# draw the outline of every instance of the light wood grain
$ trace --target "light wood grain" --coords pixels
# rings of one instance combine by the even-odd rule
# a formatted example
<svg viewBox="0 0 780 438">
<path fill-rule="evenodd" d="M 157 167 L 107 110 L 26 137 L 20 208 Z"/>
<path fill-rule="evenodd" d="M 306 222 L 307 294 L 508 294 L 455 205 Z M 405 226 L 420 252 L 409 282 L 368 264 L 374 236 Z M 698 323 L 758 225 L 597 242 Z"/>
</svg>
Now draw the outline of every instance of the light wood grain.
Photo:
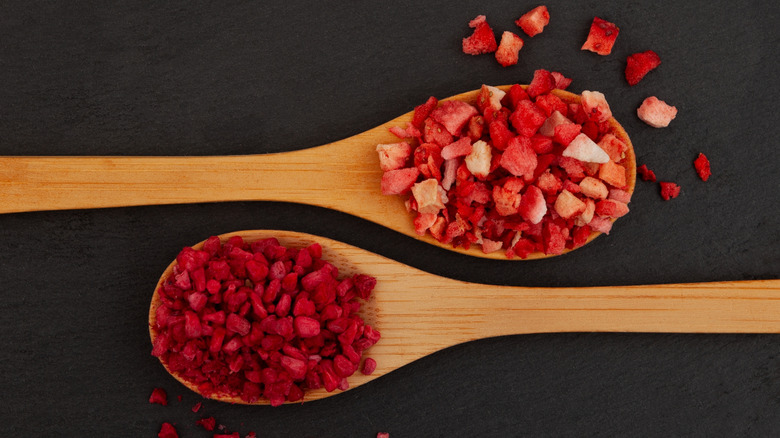
<svg viewBox="0 0 780 438">
<path fill-rule="evenodd" d="M 474 284 L 437 276 L 338 241 L 291 231 L 242 231 L 222 236 L 241 235 L 248 241 L 275 236 L 286 246 L 301 247 L 318 241 L 324 246 L 323 258 L 335 264 L 344 276 L 362 272 L 376 277 L 378 281 L 373 297 L 360 311 L 365 320 L 381 332 L 381 340 L 367 352 L 367 356 L 376 358 L 378 369 L 370 377 L 357 373 L 348 379 L 351 387 L 359 386 L 434 352 L 461 343 L 489 337 L 535 333 L 572 332 L 659 332 L 690 333 L 780 333 L 780 280 L 608 287 L 560 288 L 531 288 Z M 154 338 L 153 324 L 159 300 L 155 291 L 150 308 L 150 334 Z M 305 400 L 313 400 L 336 394 L 318 390 L 307 393 Z M 161 280 L 171 272 L 172 264 L 162 276 Z M 238 399 L 225 400 L 240 403 Z"/>
<path fill-rule="evenodd" d="M 375 148 L 377 144 L 399 142 L 398 138 L 388 132 L 388 128 L 394 126 L 404 127 L 412 118 L 412 111 L 379 126 L 347 139 L 314 148 L 264 155 L 159 157 L 0 157 L 0 213 L 33 211 L 232 201 L 275 201 L 307 204 L 341 211 L 379 224 L 408 236 L 451 250 L 479 257 L 506 259 L 502 251 L 485 255 L 476 245 L 468 250 L 441 244 L 429 235 L 419 236 L 414 229 L 411 215 L 407 212 L 402 197 L 381 195 L 380 186 L 382 174 Z M 635 154 L 629 138 L 618 122 L 611 119 L 619 137 L 630 146 L 627 153 L 629 192 L 633 192 L 636 176 Z M 474 102 L 479 91 L 472 91 L 449 98 Z M 571 102 L 579 101 L 578 95 L 554 89 L 559 97 Z M 533 253 L 528 259 L 544 257 L 542 253 Z M 600 235 L 594 231 L 589 240 Z"/>
</svg>

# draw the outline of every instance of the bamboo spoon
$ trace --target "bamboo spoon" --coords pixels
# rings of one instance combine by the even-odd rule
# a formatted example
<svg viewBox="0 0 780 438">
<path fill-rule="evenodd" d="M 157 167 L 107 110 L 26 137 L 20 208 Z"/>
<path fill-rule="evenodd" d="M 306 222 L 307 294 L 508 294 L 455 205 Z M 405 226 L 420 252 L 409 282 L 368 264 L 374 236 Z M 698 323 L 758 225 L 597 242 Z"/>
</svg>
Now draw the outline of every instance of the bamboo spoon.
<svg viewBox="0 0 780 438">
<path fill-rule="evenodd" d="M 473 256 L 506 259 L 501 250 L 487 255 L 474 245 L 469 251 L 441 243 L 429 235 L 422 237 L 415 232 L 411 215 L 407 212 L 402 197 L 381 195 L 380 186 L 382 174 L 375 148 L 377 144 L 399 142 L 398 138 L 387 131 L 390 126 L 404 127 L 412 118 L 412 111 L 397 118 L 350 138 L 314 148 L 264 155 L 163 157 L 0 157 L 0 213 L 72 209 L 83 209 L 150 205 L 252 200 L 302 203 L 341 211 L 376 223 L 404 234 L 444 248 Z M 617 121 L 610 119 L 616 133 L 629 147 L 626 154 L 628 191 L 633 192 L 636 175 L 635 155 L 629 137 Z M 479 89 L 448 98 L 475 103 Z M 579 102 L 578 95 L 555 89 L 555 94 L 568 102 Z M 533 253 L 528 259 L 544 257 L 542 253 Z M 593 232 L 589 241 L 600 233 Z"/>
<path fill-rule="evenodd" d="M 275 236 L 283 246 L 301 248 L 318 241 L 323 247 L 323 258 L 339 268 L 340 276 L 362 273 L 377 277 L 377 285 L 369 302 L 365 303 L 360 312 L 365 321 L 381 332 L 381 340 L 365 353 L 379 364 L 376 371 L 368 377 L 357 372 L 348 379 L 351 388 L 359 386 L 434 352 L 461 343 L 483 338 L 517 334 L 564 332 L 678 332 L 701 333 L 780 333 L 780 280 L 768 280 L 614 287 L 538 288 L 480 285 L 436 276 L 344 243 L 299 232 L 254 230 L 221 235 L 224 241 L 233 235 L 240 235 L 248 242 Z M 160 305 L 157 284 L 150 308 L 149 319 L 152 342 L 155 337 L 156 308 Z M 320 389 L 307 392 L 303 401 L 316 400 L 336 394 Z M 172 272 L 175 261 L 164 271 L 160 283 Z M 218 400 L 243 403 L 240 399 L 226 397 Z M 195 387 L 179 379 L 186 386 L 197 392 Z M 256 404 L 267 404 L 263 399 Z"/>
</svg>

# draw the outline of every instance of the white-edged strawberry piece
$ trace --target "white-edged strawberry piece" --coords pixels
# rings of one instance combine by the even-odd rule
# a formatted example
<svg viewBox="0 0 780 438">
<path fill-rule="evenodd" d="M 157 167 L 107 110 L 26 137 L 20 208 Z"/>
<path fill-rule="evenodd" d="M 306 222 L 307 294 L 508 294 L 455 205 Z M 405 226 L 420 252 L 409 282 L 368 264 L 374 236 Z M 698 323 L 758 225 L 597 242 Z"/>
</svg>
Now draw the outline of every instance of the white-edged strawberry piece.
<svg viewBox="0 0 780 438">
<path fill-rule="evenodd" d="M 622 161 L 628 148 L 625 142 L 624 142 L 611 133 L 605 133 L 599 141 L 598 144 L 610 157 L 612 161 L 618 162 Z"/>
<path fill-rule="evenodd" d="M 562 113 L 556 110 L 549 116 L 541 126 L 538 131 L 539 134 L 549 137 L 553 136 L 555 132 L 555 127 L 559 125 L 566 124 L 572 124 L 573 122 L 562 114 Z"/>
<path fill-rule="evenodd" d="M 437 214 L 431 213 L 418 213 L 414 220 L 414 225 L 415 231 L 419 236 L 424 236 L 429 229 L 433 226 L 437 219 Z"/>
<path fill-rule="evenodd" d="M 492 196 L 496 211 L 500 216 L 510 216 L 518 213 L 521 200 L 521 195 L 505 188 L 500 186 L 493 186 Z"/>
<path fill-rule="evenodd" d="M 627 204 L 611 199 L 605 199 L 597 202 L 595 208 L 595 213 L 600 216 L 604 216 L 608 217 L 617 218 L 621 217 L 628 213 L 629 211 Z"/>
<path fill-rule="evenodd" d="M 606 217 L 595 216 L 586 224 L 594 231 L 600 232 L 608 235 L 610 232 L 613 224 L 611 220 Z"/>
<path fill-rule="evenodd" d="M 473 34 L 462 40 L 462 49 L 465 54 L 476 55 L 487 53 L 491 53 L 497 50 L 497 43 L 492 29 L 488 24 L 485 15 L 480 15 L 469 21 L 469 27 L 474 29 Z"/>
<path fill-rule="evenodd" d="M 480 91 L 480 94 L 477 101 L 477 107 L 483 114 L 488 109 L 495 111 L 501 110 L 502 106 L 501 101 L 506 94 L 506 92 L 496 87 L 483 84 Z"/>
<path fill-rule="evenodd" d="M 567 190 L 562 190 L 557 197 L 553 207 L 556 213 L 563 218 L 568 220 L 569 219 L 580 214 L 585 211 L 586 205 L 583 201 Z"/>
<path fill-rule="evenodd" d="M 531 185 L 526 189 L 521 198 L 519 209 L 519 213 L 522 218 L 532 224 L 536 224 L 540 223 L 547 212 L 547 205 L 543 193 L 538 187 Z"/>
<path fill-rule="evenodd" d="M 490 170 L 492 157 L 491 146 L 487 143 L 481 140 L 473 143 L 471 153 L 466 156 L 464 160 L 468 169 L 471 173 L 479 178 L 486 178 L 490 172 Z"/>
<path fill-rule="evenodd" d="M 500 250 L 503 246 L 503 242 L 482 238 L 481 246 L 483 253 L 488 254 Z"/>
<path fill-rule="evenodd" d="M 584 211 L 580 215 L 575 218 L 574 224 L 581 227 L 582 226 L 590 224 L 590 223 L 594 217 L 595 211 L 595 201 L 589 198 L 585 198 L 584 203 L 585 201 L 586 206 Z"/>
<path fill-rule="evenodd" d="M 446 160 L 452 159 L 470 154 L 472 150 L 472 146 L 471 141 L 469 137 L 461 137 L 460 139 L 442 148 L 441 153 L 441 157 Z"/>
<path fill-rule="evenodd" d="M 445 207 L 447 200 L 446 193 L 435 178 L 430 178 L 415 184 L 411 187 L 412 194 L 418 206 L 417 211 L 420 213 L 430 213 L 435 214 Z"/>
<path fill-rule="evenodd" d="M 517 64 L 519 59 L 519 52 L 522 48 L 524 44 L 523 40 L 517 35 L 509 31 L 504 31 L 502 34 L 499 45 L 495 53 L 495 57 L 499 64 L 505 67 Z"/>
<path fill-rule="evenodd" d="M 420 138 L 422 135 L 421 131 L 411 123 L 407 123 L 405 128 L 401 128 L 397 126 L 393 126 L 388 129 L 392 134 L 401 139 L 412 138 Z"/>
<path fill-rule="evenodd" d="M 431 113 L 431 118 L 445 127 L 445 128 L 452 136 L 459 136 L 463 128 L 469 121 L 471 117 L 478 114 L 477 108 L 465 102 L 455 100 L 453 101 L 445 101 Z"/>
<path fill-rule="evenodd" d="M 605 199 L 609 196 L 609 190 L 605 184 L 598 179 L 593 177 L 587 176 L 583 180 L 579 182 L 579 186 L 581 193 L 590 198 L 598 200 Z"/>
<path fill-rule="evenodd" d="M 381 144 L 377 145 L 376 150 L 378 154 L 381 170 L 386 171 L 399 169 L 405 166 L 412 152 L 412 149 L 410 144 L 406 142 L 398 142 L 400 143 L 388 144 Z"/>
<path fill-rule="evenodd" d="M 555 71 L 550 72 L 553 77 L 555 81 L 555 88 L 558 89 L 564 90 L 574 81 L 570 78 L 565 77 L 562 73 Z"/>
<path fill-rule="evenodd" d="M 420 173 L 419 169 L 415 167 L 386 171 L 383 175 L 381 181 L 381 190 L 384 195 L 397 195 L 407 193 L 416 181 Z"/>
<path fill-rule="evenodd" d="M 541 5 L 527 12 L 515 21 L 515 24 L 521 28 L 529 37 L 532 37 L 543 32 L 544 27 L 549 24 L 550 18 L 549 12 L 546 6 Z"/>
<path fill-rule="evenodd" d="M 644 122 L 652 127 L 659 128 L 667 127 L 670 123 L 677 115 L 677 111 L 676 107 L 670 105 L 654 96 L 650 96 L 644 100 L 637 110 L 638 117 Z"/>
<path fill-rule="evenodd" d="M 527 181 L 531 181 L 538 162 L 536 153 L 532 147 L 530 139 L 522 136 L 516 136 L 509 140 L 507 148 L 502 155 L 500 161 L 500 166 L 508 171 L 515 176 L 522 177 Z"/>
<path fill-rule="evenodd" d="M 562 156 L 576 159 L 583 162 L 596 163 L 605 163 L 610 162 L 609 155 L 594 142 L 585 134 L 581 133 L 573 139 L 562 153 Z"/>
<path fill-rule="evenodd" d="M 610 54 L 620 30 L 615 24 L 602 19 L 598 17 L 594 17 L 586 41 L 581 48 L 581 50 L 588 50 L 603 56 Z"/>
<path fill-rule="evenodd" d="M 587 90 L 582 92 L 581 97 L 581 106 L 586 115 L 588 120 L 598 123 L 604 122 L 608 120 L 612 117 L 612 113 L 605 96 L 603 93 L 596 91 L 589 91 Z"/>
</svg>

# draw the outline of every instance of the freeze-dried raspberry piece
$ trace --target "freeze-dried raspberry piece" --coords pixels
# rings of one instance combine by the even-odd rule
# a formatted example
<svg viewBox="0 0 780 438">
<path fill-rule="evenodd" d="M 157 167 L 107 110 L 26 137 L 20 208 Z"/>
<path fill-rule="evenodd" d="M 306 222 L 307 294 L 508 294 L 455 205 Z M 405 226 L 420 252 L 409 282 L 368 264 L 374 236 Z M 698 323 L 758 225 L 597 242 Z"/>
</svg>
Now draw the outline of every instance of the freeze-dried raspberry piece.
<svg viewBox="0 0 780 438">
<path fill-rule="evenodd" d="M 698 175 L 703 181 L 707 181 L 711 174 L 710 162 L 706 156 L 701 152 L 694 161 L 694 166 Z"/>
<path fill-rule="evenodd" d="M 644 52 L 635 53 L 627 57 L 627 62 L 625 70 L 625 77 L 630 86 L 634 86 L 650 71 L 659 66 L 661 62 L 660 58 L 652 49 Z"/>
<path fill-rule="evenodd" d="M 680 186 L 672 182 L 659 182 L 660 188 L 660 194 L 664 200 L 669 200 L 678 196 L 680 192 Z"/>
<path fill-rule="evenodd" d="M 642 166 L 637 167 L 637 172 L 644 181 L 655 182 L 656 182 L 656 177 L 655 173 L 651 170 L 647 168 L 648 167 L 644 164 L 640 165 Z"/>
<path fill-rule="evenodd" d="M 469 22 L 469 27 L 474 29 L 472 35 L 462 40 L 462 49 L 465 54 L 476 55 L 495 52 L 498 47 L 492 28 L 488 24 L 484 15 L 479 15 Z"/>
<path fill-rule="evenodd" d="M 580 50 L 588 50 L 601 55 L 609 55 L 611 52 L 616 39 L 619 33 L 619 29 L 615 24 L 602 19 L 598 17 L 594 17 L 587 39 Z"/>
</svg>

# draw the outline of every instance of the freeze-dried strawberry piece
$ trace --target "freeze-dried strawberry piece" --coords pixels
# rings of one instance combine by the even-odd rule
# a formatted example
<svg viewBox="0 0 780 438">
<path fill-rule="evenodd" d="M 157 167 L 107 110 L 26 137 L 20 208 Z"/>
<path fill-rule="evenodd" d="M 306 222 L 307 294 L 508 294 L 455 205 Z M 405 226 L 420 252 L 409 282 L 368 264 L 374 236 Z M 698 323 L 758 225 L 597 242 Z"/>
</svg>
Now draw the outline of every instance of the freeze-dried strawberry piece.
<svg viewBox="0 0 780 438">
<path fill-rule="evenodd" d="M 366 358 L 363 363 L 361 371 L 363 375 L 368 375 L 372 374 L 375 370 L 377 366 L 377 363 L 375 359 L 371 358 Z"/>
<path fill-rule="evenodd" d="M 572 79 L 566 77 L 561 73 L 556 71 L 552 71 L 551 74 L 555 81 L 555 89 L 565 90 L 572 83 Z"/>
<path fill-rule="evenodd" d="M 436 213 L 445 207 L 446 197 L 443 190 L 436 179 L 430 178 L 414 184 L 411 189 L 413 196 L 417 203 L 419 213 Z"/>
<path fill-rule="evenodd" d="M 538 134 L 549 137 L 553 136 L 555 132 L 555 128 L 559 125 L 566 124 L 572 124 L 573 122 L 565 116 L 558 110 L 552 112 L 538 130 Z"/>
<path fill-rule="evenodd" d="M 158 434 L 158 438 L 178 438 L 179 436 L 176 430 L 172 424 L 165 422 L 161 425 L 161 428 Z"/>
<path fill-rule="evenodd" d="M 536 69 L 533 78 L 526 90 L 527 94 L 533 99 L 536 99 L 537 97 L 549 92 L 555 88 L 555 78 L 549 71 L 542 69 Z"/>
<path fill-rule="evenodd" d="M 464 162 L 469 172 L 480 178 L 486 178 L 490 172 L 490 170 L 492 159 L 491 146 L 485 142 L 480 140 L 472 145 L 472 152 L 464 158 Z"/>
<path fill-rule="evenodd" d="M 415 107 L 411 124 L 415 127 L 419 129 L 423 128 L 424 121 L 428 118 L 430 114 L 438 105 L 438 101 L 434 96 L 430 96 L 425 103 L 419 105 Z"/>
<path fill-rule="evenodd" d="M 431 113 L 430 117 L 434 120 L 442 125 L 452 136 L 459 136 L 463 128 L 473 116 L 478 114 L 477 108 L 465 102 L 455 100 L 453 101 L 445 101 Z M 439 143 L 443 146 L 446 145 Z"/>
<path fill-rule="evenodd" d="M 552 221 L 545 222 L 543 229 L 543 234 L 544 250 L 545 254 L 560 254 L 565 250 L 566 239 L 564 235 L 564 230 L 559 225 Z"/>
<path fill-rule="evenodd" d="M 611 110 L 603 93 L 596 91 L 590 91 L 586 90 L 581 93 L 581 106 L 588 120 L 598 123 L 608 121 L 612 116 Z"/>
<path fill-rule="evenodd" d="M 553 139 L 555 142 L 563 146 L 569 146 L 576 137 L 580 135 L 582 126 L 578 124 L 568 123 L 558 125 L 554 128 Z M 574 148 L 566 153 L 570 154 L 574 153 Z"/>
<path fill-rule="evenodd" d="M 680 192 L 681 188 L 676 184 L 672 182 L 659 182 L 660 188 L 660 194 L 664 200 L 669 200 L 678 196 Z"/>
<path fill-rule="evenodd" d="M 462 40 L 462 49 L 465 54 L 476 55 L 487 53 L 491 53 L 497 50 L 497 43 L 492 29 L 488 24 L 485 15 L 480 15 L 469 21 L 469 27 L 474 29 L 472 35 Z"/>
<path fill-rule="evenodd" d="M 521 28 L 530 38 L 542 32 L 544 27 L 549 24 L 550 18 L 549 12 L 546 6 L 541 5 L 524 14 L 518 19 L 514 23 Z"/>
<path fill-rule="evenodd" d="M 483 84 L 481 87 L 479 97 L 478 95 L 476 106 L 479 111 L 484 114 L 489 110 L 496 111 L 500 111 L 502 107 L 501 101 L 505 97 L 507 93 L 499 88 Z"/>
<path fill-rule="evenodd" d="M 444 160 L 448 160 L 454 158 L 465 156 L 471 153 L 472 149 L 471 141 L 469 137 L 461 137 L 460 139 L 442 148 L 441 152 L 441 156 Z"/>
<path fill-rule="evenodd" d="M 378 432 L 376 438 L 390 438 L 390 434 L 386 432 Z"/>
<path fill-rule="evenodd" d="M 576 159 L 582 162 L 593 163 L 607 163 L 609 160 L 609 155 L 588 137 L 587 135 L 580 133 L 571 140 L 566 148 L 562 153 L 562 157 L 568 157 Z M 560 125 L 564 127 L 569 125 Z"/>
<path fill-rule="evenodd" d="M 619 32 L 619 28 L 615 24 L 602 19 L 598 17 L 594 17 L 590 27 L 589 33 L 586 41 L 581 48 L 581 50 L 588 50 L 601 55 L 609 55 L 611 52 Z"/>
<path fill-rule="evenodd" d="M 711 174 L 711 170 L 710 163 L 707 157 L 702 153 L 700 153 L 694 161 L 694 166 L 696 171 L 699 176 L 703 181 L 707 181 Z"/>
<path fill-rule="evenodd" d="M 557 214 L 565 219 L 569 219 L 585 211 L 586 205 L 583 201 L 567 190 L 563 190 L 557 197 L 553 207 Z"/>
<path fill-rule="evenodd" d="M 661 61 L 659 56 L 653 50 L 649 50 L 644 52 L 635 53 L 627 57 L 627 62 L 625 70 L 625 77 L 630 86 L 633 86 L 639 83 L 646 74 L 660 65 Z"/>
<path fill-rule="evenodd" d="M 654 96 L 650 96 L 644 100 L 637 110 L 637 114 L 640 119 L 652 127 L 659 128 L 667 127 L 670 123 L 677 115 L 677 111 L 676 107 L 670 105 Z"/>
<path fill-rule="evenodd" d="M 495 53 L 496 60 L 504 67 L 506 67 L 517 64 L 519 57 L 519 52 L 523 46 L 523 40 L 515 34 L 509 31 L 503 31 L 499 45 Z"/>
<path fill-rule="evenodd" d="M 648 167 L 644 164 L 641 165 L 637 167 L 637 172 L 644 181 L 655 182 L 656 182 L 656 177 L 655 173 L 651 170 L 647 168 Z"/>
<path fill-rule="evenodd" d="M 565 116 L 567 115 L 568 111 L 568 105 L 562 100 L 558 97 L 552 94 L 545 94 L 538 96 L 535 100 L 536 105 L 540 107 L 548 116 L 552 115 L 554 112 L 558 112 Z"/>
<path fill-rule="evenodd" d="M 494 147 L 501 151 L 505 150 L 508 142 L 515 135 L 510 130 L 508 126 L 505 122 L 496 120 L 491 122 L 488 127 L 488 132 Z"/>
<path fill-rule="evenodd" d="M 159 404 L 166 407 L 168 403 L 167 398 L 167 394 L 165 390 L 161 388 L 154 388 L 150 396 L 149 401 L 150 404 Z"/>
<path fill-rule="evenodd" d="M 598 146 L 606 152 L 612 161 L 619 162 L 624 158 L 625 152 L 628 148 L 626 144 L 611 133 L 607 133 L 598 141 Z"/>
<path fill-rule="evenodd" d="M 613 199 L 607 199 L 596 202 L 595 209 L 595 213 L 601 216 L 605 216 L 609 217 L 618 218 L 623 216 L 628 213 L 629 210 L 627 204 L 617 201 Z"/>
<path fill-rule="evenodd" d="M 591 177 L 585 177 L 579 184 L 581 191 L 584 195 L 594 199 L 606 199 L 609 195 L 609 191 L 605 184 L 601 181 L 595 178 Z"/>
<path fill-rule="evenodd" d="M 399 169 L 405 166 L 408 160 L 411 155 L 412 149 L 410 144 L 406 142 L 398 142 L 400 143 L 388 144 L 381 144 L 377 145 L 376 150 L 379 156 L 380 168 L 384 171 Z"/>
<path fill-rule="evenodd" d="M 541 190 L 536 186 L 533 185 L 528 187 L 521 197 L 521 202 L 519 208 L 519 213 L 524 219 L 532 224 L 536 224 L 540 223 L 547 212 L 547 208 L 544 196 Z"/>
<path fill-rule="evenodd" d="M 213 431 L 216 426 L 216 421 L 214 417 L 205 417 L 196 421 L 196 425 L 203 427 L 205 430 L 209 431 Z"/>
<path fill-rule="evenodd" d="M 420 174 L 418 168 L 414 167 L 412 168 L 406 168 L 388 171 L 383 174 L 381 181 L 381 190 L 384 195 L 395 195 L 407 193 L 415 182 Z"/>
<path fill-rule="evenodd" d="M 530 100 L 522 100 L 518 102 L 517 107 L 510 116 L 510 122 L 513 128 L 521 135 L 527 137 L 533 136 L 545 121 L 547 117 L 543 110 Z"/>
<path fill-rule="evenodd" d="M 388 129 L 390 133 L 401 139 L 412 138 L 418 138 L 422 136 L 422 134 L 419 129 L 410 123 L 406 123 L 406 128 L 401 128 L 397 126 L 393 126 Z"/>
<path fill-rule="evenodd" d="M 511 139 L 508 144 L 507 148 L 501 156 L 500 165 L 513 175 L 526 178 L 526 180 L 531 180 L 537 165 L 537 156 L 531 145 L 530 139 L 520 136 Z"/>
<path fill-rule="evenodd" d="M 445 146 L 453 141 L 453 137 L 446 128 L 431 117 L 429 117 L 424 121 L 423 132 L 423 138 L 424 142 L 436 144 L 440 146 Z"/>
<path fill-rule="evenodd" d="M 610 160 L 600 166 L 598 175 L 601 180 L 610 185 L 616 188 L 624 188 L 626 185 L 626 169 L 622 166 Z"/>
<path fill-rule="evenodd" d="M 506 95 L 507 105 L 509 109 L 513 110 L 517 108 L 517 105 L 519 101 L 531 99 L 530 98 L 524 88 L 518 84 L 513 84 L 510 88 Z"/>
</svg>

